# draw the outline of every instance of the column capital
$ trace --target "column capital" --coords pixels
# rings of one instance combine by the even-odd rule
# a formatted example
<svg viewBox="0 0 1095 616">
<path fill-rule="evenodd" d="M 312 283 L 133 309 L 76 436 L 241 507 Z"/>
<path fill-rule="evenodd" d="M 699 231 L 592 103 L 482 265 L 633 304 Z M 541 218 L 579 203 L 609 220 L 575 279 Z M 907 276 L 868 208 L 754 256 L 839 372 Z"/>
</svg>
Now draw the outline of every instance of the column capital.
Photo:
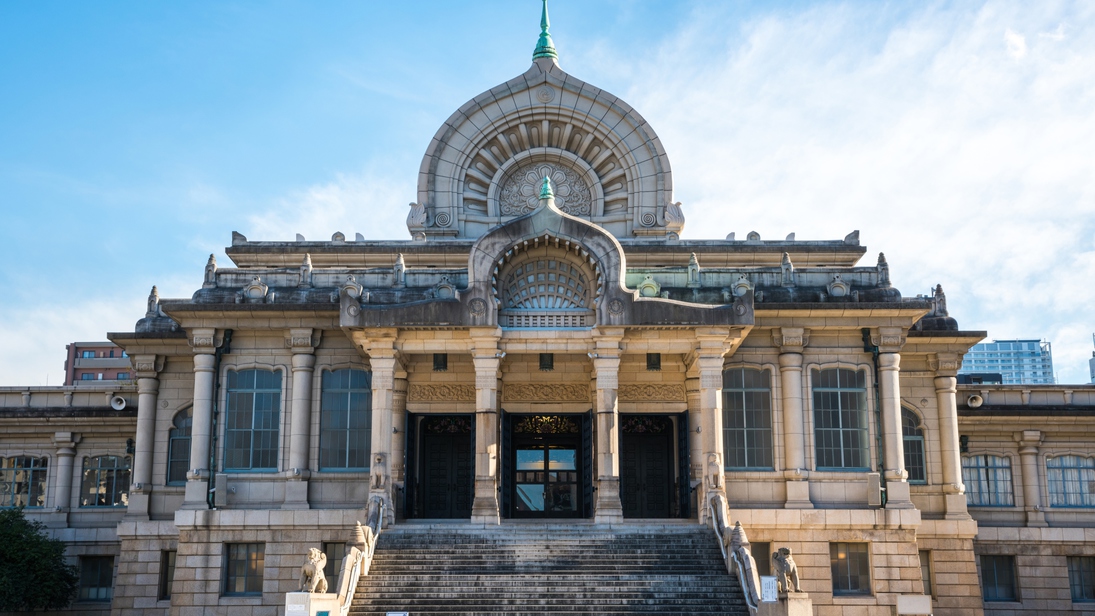
<svg viewBox="0 0 1095 616">
<path fill-rule="evenodd" d="M 75 448 L 82 439 L 81 435 L 70 432 L 56 432 L 51 439 L 54 445 L 58 447 L 57 455 L 64 455 L 75 456 Z"/>
<path fill-rule="evenodd" d="M 933 371 L 940 377 L 955 377 L 962 364 L 962 355 L 958 353 L 946 352 L 948 353 L 936 353 L 928 355 L 929 368 Z M 937 381 L 937 388 L 939 387 Z"/>
<path fill-rule="evenodd" d="M 809 344 L 810 330 L 805 328 L 784 327 L 772 329 L 773 345 L 779 348 L 781 354 L 802 354 L 805 347 Z"/>
<path fill-rule="evenodd" d="M 292 328 L 287 330 L 285 341 L 286 347 L 291 349 L 294 354 L 313 354 L 315 350 L 319 345 L 322 334 L 322 330 L 318 330 L 310 328 Z"/>
<path fill-rule="evenodd" d="M 206 354 L 210 355 L 215 353 L 217 348 L 224 342 L 222 337 L 219 341 L 217 335 L 217 330 L 213 328 L 195 328 L 190 330 L 189 343 L 193 349 L 195 354 Z"/>
<path fill-rule="evenodd" d="M 156 379 L 158 375 L 164 368 L 166 357 L 152 354 L 154 355 L 137 355 L 130 358 L 135 374 L 138 379 Z"/>
<path fill-rule="evenodd" d="M 880 353 L 898 353 L 905 344 L 907 337 L 907 328 L 891 326 L 881 326 L 883 327 L 873 328 L 871 332 L 871 341 L 873 345 L 877 347 Z"/>
<path fill-rule="evenodd" d="M 1020 445 L 1019 454 L 1037 454 L 1045 434 L 1038 430 L 1025 430 L 1014 433 L 1013 438 Z"/>
</svg>

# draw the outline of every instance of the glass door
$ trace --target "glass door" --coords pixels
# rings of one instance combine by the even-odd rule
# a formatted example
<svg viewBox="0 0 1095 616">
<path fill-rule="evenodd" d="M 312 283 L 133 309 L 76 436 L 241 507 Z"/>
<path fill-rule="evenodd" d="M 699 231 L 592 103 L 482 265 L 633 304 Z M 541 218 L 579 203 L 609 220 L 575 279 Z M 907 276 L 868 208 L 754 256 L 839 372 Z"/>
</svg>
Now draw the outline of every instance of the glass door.
<svg viewBox="0 0 1095 616">
<path fill-rule="evenodd" d="M 579 514 L 579 474 L 577 464 L 577 447 L 544 443 L 518 445 L 515 449 L 515 514 L 520 516 L 537 517 L 571 517 Z"/>
</svg>

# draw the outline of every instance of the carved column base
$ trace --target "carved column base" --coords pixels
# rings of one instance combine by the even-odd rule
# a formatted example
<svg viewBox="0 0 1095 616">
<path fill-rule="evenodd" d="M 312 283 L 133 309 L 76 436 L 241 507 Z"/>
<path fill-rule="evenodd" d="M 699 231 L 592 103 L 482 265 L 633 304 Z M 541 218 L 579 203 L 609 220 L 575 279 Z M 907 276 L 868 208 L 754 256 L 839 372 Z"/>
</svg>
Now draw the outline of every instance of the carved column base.
<svg viewBox="0 0 1095 616">
<path fill-rule="evenodd" d="M 886 506 L 887 509 L 911 509 L 915 508 L 914 504 L 911 502 L 910 487 L 907 482 L 897 481 L 886 481 L 886 488 L 887 497 Z"/>
<path fill-rule="evenodd" d="M 813 509 L 814 507 L 810 498 L 809 487 L 809 480 L 788 480 L 786 483 L 786 496 L 785 509 Z"/>
<path fill-rule="evenodd" d="M 147 493 L 139 493 L 135 491 L 130 493 L 126 513 L 124 517 L 128 521 L 145 521 L 149 520 L 150 495 Z"/>
<path fill-rule="evenodd" d="M 184 501 L 179 509 L 190 510 L 204 510 L 209 509 L 208 502 L 208 484 L 206 479 L 189 479 L 185 486 Z"/>
<path fill-rule="evenodd" d="M 618 523 L 623 521 L 623 514 L 620 496 L 618 478 L 600 478 L 598 482 L 595 499 L 594 518 L 595 523 Z"/>
<path fill-rule="evenodd" d="M 945 519 L 958 520 L 966 520 L 971 519 L 967 509 L 967 500 L 965 494 L 953 493 L 944 494 Z"/>
<path fill-rule="evenodd" d="M 807 593 L 803 592 L 790 592 L 792 593 L 780 594 L 778 601 L 769 603 L 761 602 L 758 607 L 758 616 L 813 616 L 812 602 Z"/>
<path fill-rule="evenodd" d="M 308 480 L 290 480 L 285 482 L 285 497 L 281 509 L 286 510 L 305 510 L 310 509 L 308 498 Z"/>
<path fill-rule="evenodd" d="M 491 524 L 495 525 L 500 524 L 499 501 L 498 503 L 496 483 L 492 478 L 477 478 L 475 482 L 475 494 L 472 507 L 472 514 L 471 518 L 473 523 Z"/>
</svg>

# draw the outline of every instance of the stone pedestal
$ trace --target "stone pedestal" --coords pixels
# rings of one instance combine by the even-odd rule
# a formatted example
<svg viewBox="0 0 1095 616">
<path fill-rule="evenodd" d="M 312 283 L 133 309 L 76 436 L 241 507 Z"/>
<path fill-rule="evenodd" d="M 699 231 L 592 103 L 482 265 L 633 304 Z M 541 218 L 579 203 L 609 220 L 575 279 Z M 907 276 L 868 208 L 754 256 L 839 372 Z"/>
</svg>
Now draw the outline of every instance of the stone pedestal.
<svg viewBox="0 0 1095 616">
<path fill-rule="evenodd" d="M 778 602 L 764 603 L 759 603 L 758 616 L 813 616 L 812 602 L 807 593 L 801 592 L 791 592 L 793 593 L 780 594 Z"/>
<path fill-rule="evenodd" d="M 809 482 L 804 479 L 802 480 L 788 480 L 785 485 L 787 490 L 785 508 L 790 509 L 810 509 L 814 508 L 809 493 Z"/>
<path fill-rule="evenodd" d="M 285 510 L 306 510 L 310 508 L 308 500 L 308 483 L 307 479 L 291 478 L 285 482 L 285 494 L 284 501 L 281 508 Z"/>
<path fill-rule="evenodd" d="M 886 507 L 889 509 L 914 509 L 915 507 L 911 501 L 910 485 L 904 481 L 886 481 L 887 499 L 887 503 Z"/>
<path fill-rule="evenodd" d="M 285 612 L 286 616 L 315 616 L 321 612 L 326 612 L 331 616 L 342 613 L 337 594 L 331 593 L 318 593 L 292 592 L 286 594 Z"/>
</svg>

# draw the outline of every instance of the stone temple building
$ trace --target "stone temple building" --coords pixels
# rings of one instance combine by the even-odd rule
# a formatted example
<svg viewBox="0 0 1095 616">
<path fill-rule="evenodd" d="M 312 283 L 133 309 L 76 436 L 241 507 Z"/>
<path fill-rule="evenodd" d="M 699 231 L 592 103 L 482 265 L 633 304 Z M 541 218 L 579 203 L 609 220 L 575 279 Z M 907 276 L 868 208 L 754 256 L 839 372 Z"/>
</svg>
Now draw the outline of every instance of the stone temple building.
<svg viewBox="0 0 1095 616">
<path fill-rule="evenodd" d="M 934 614 L 1095 612 L 1095 386 L 962 386 L 955 384 L 963 356 L 986 332 L 962 329 L 948 313 L 944 293 L 906 298 L 892 282 L 885 257 L 861 246 L 857 231 L 837 240 L 682 239 L 686 210 L 675 199 L 671 161 L 653 127 L 628 103 L 563 71 L 547 30 L 546 13 L 530 69 L 458 107 L 427 144 L 407 222 L 409 239 L 371 242 L 335 234 L 330 241 L 254 241 L 234 232 L 226 265 L 209 258 L 202 285 L 188 298 L 149 297 L 147 313 L 131 331 L 108 334 L 132 361 L 133 382 L 74 388 L 8 388 L 0 392 L 0 506 L 20 506 L 70 544 L 69 554 L 81 567 L 80 614 L 284 614 L 285 592 L 296 591 L 302 557 L 313 547 L 328 553 L 333 588 L 347 538 L 369 514 L 385 526 L 368 583 L 414 535 L 478 536 L 485 546 L 496 536 L 540 534 L 539 562 L 552 564 L 551 541 L 641 531 L 666 547 L 697 530 L 718 555 L 711 520 L 742 523 L 762 575 L 776 547 L 792 548 L 801 582 L 818 615 L 892 614 L 903 596 L 930 596 Z M 356 600 L 351 613 L 384 613 Z M 725 585 L 737 584 L 719 561 Z"/>
</svg>

